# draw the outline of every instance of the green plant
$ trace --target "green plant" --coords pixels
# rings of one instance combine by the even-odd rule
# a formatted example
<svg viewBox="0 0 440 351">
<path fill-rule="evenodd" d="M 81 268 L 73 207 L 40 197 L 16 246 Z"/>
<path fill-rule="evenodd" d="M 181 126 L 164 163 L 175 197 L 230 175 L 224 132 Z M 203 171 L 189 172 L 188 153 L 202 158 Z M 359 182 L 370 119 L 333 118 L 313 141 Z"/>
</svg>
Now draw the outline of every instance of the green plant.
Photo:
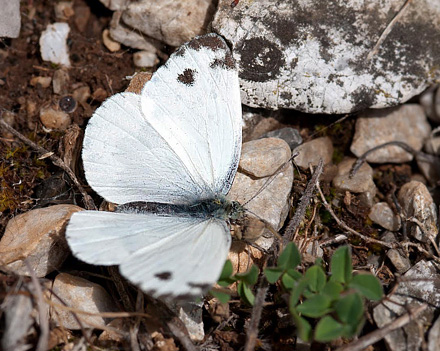
<svg viewBox="0 0 440 351">
<path fill-rule="evenodd" d="M 222 287 L 226 287 L 234 283 L 237 283 L 237 292 L 240 298 L 249 305 L 253 306 L 255 297 L 252 291 L 252 287 L 256 284 L 259 274 L 259 270 L 257 266 L 253 265 L 247 272 L 243 273 L 238 273 L 233 276 L 233 267 L 231 261 L 227 260 L 224 265 L 222 273 L 218 281 L 218 285 Z M 223 303 L 229 302 L 230 297 L 230 293 L 218 290 L 211 290 L 211 294 L 215 297 L 219 299 Z"/>
<path fill-rule="evenodd" d="M 383 289 L 378 279 L 370 274 L 363 274 L 353 275 L 350 250 L 347 246 L 337 249 L 331 258 L 329 275 L 324 271 L 322 259 L 317 259 L 314 265 L 301 273 L 297 268 L 301 262 L 301 257 L 297 247 L 294 243 L 289 243 L 280 255 L 276 267 L 269 267 L 264 270 L 264 275 L 269 284 L 279 284 L 280 288 L 289 293 L 289 309 L 297 329 L 298 335 L 305 341 L 311 341 L 328 342 L 342 337 L 349 338 L 354 337 L 360 330 L 364 323 L 364 299 L 379 300 L 383 297 Z M 248 273 L 232 275 L 232 263 L 227 261 L 218 285 L 225 287 L 238 281 L 238 295 L 252 305 L 254 296 L 251 289 L 257 280 L 259 272 L 254 265 Z M 213 295 L 220 298 L 215 291 Z M 227 293 L 222 292 L 225 296 L 230 297 Z"/>
</svg>

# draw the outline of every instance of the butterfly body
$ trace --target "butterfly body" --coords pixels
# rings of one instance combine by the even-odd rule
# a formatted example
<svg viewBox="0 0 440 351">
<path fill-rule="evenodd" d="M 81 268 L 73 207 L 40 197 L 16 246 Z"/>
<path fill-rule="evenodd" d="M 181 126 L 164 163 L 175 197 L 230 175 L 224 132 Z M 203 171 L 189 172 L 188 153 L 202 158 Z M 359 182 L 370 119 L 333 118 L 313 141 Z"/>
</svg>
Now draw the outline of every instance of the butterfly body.
<svg viewBox="0 0 440 351">
<path fill-rule="evenodd" d="M 191 204 L 171 204 L 152 202 L 133 202 L 117 206 L 116 212 L 125 213 L 132 213 L 143 214 L 150 213 L 162 216 L 193 217 L 196 218 L 214 218 L 227 221 L 230 220 L 234 220 L 242 218 L 244 214 L 244 209 L 237 201 L 230 201 L 223 196 L 220 196 L 216 198 L 201 200 Z"/>
</svg>

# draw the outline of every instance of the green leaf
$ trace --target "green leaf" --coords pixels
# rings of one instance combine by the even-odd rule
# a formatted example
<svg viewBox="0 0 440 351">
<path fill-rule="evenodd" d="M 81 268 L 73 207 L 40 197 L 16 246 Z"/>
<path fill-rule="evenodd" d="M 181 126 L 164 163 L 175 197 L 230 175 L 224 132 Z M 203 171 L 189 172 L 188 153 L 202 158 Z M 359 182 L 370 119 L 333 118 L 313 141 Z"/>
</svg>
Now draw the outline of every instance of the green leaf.
<svg viewBox="0 0 440 351">
<path fill-rule="evenodd" d="M 316 292 L 320 292 L 325 285 L 326 283 L 326 276 L 324 270 L 319 266 L 313 265 L 315 266 L 310 267 L 305 273 L 305 277 L 309 279 L 309 284 L 308 286 L 311 291 Z"/>
<path fill-rule="evenodd" d="M 296 310 L 301 313 L 307 317 L 317 318 L 321 317 L 327 313 L 331 311 L 330 304 L 331 306 L 331 301 L 329 297 L 319 294 L 321 295 L 316 295 L 306 300 L 300 305 L 296 306 Z"/>
<path fill-rule="evenodd" d="M 307 286 L 308 285 L 308 281 L 307 279 L 303 279 L 299 281 L 294 283 L 296 284 L 291 291 L 291 293 L 289 301 L 289 305 L 292 312 L 292 308 L 295 308 L 298 302 L 300 297 Z"/>
<path fill-rule="evenodd" d="M 282 276 L 281 280 L 283 285 L 285 289 L 290 290 L 295 287 L 296 282 L 288 273 L 284 273 Z"/>
<path fill-rule="evenodd" d="M 294 269 L 288 269 L 286 272 L 287 274 L 295 280 L 300 280 L 303 276 L 303 274 L 302 274 L 296 270 Z"/>
<path fill-rule="evenodd" d="M 364 312 L 363 303 L 361 296 L 357 293 L 352 293 L 342 298 L 337 302 L 335 306 L 335 310 L 340 321 L 346 324 L 356 324 L 360 321 L 362 317 Z"/>
<path fill-rule="evenodd" d="M 241 280 L 238 284 L 237 289 L 238 294 L 243 301 L 252 306 L 253 306 L 255 299 L 255 297 L 250 287 L 242 281 Z"/>
<path fill-rule="evenodd" d="M 342 336 L 346 338 L 351 338 L 358 334 L 361 330 L 364 324 L 365 320 L 365 319 L 363 316 L 360 320 L 355 323 L 345 324 L 343 329 Z"/>
<path fill-rule="evenodd" d="M 228 293 L 223 292 L 214 290 L 212 290 L 211 289 L 210 294 L 218 299 L 221 303 L 225 303 L 229 302 L 229 301 L 231 297 Z"/>
<path fill-rule="evenodd" d="M 285 271 L 289 269 L 295 268 L 299 265 L 301 261 L 301 257 L 297 247 L 293 242 L 289 242 L 283 251 L 280 255 L 278 259 L 278 267 L 282 268 Z"/>
<path fill-rule="evenodd" d="M 343 246 L 335 251 L 331 259 L 331 276 L 330 280 L 336 282 L 340 283 L 347 284 L 351 281 L 352 274 L 352 270 L 351 255 L 350 250 L 348 246 Z"/>
<path fill-rule="evenodd" d="M 235 275 L 235 277 L 236 279 L 244 282 L 248 285 L 250 286 L 254 285 L 257 281 L 258 280 L 259 270 L 257 266 L 256 265 L 252 265 L 252 267 L 247 272 L 243 273 L 239 273 Z"/>
<path fill-rule="evenodd" d="M 270 268 L 266 268 L 264 269 L 264 273 L 268 282 L 271 284 L 272 284 L 276 283 L 279 279 L 283 272 L 283 271 L 281 268 L 277 267 L 272 267 Z"/>
<path fill-rule="evenodd" d="M 330 281 L 326 283 L 326 284 L 322 290 L 321 293 L 327 296 L 333 301 L 338 300 L 343 289 L 342 284 Z"/>
<path fill-rule="evenodd" d="M 344 326 L 329 316 L 325 316 L 320 320 L 316 326 L 315 331 L 315 340 L 321 342 L 327 342 L 335 340 L 341 336 L 344 330 Z"/>
<path fill-rule="evenodd" d="M 376 301 L 380 300 L 383 296 L 383 288 L 379 280 L 374 276 L 370 274 L 359 274 L 354 276 L 351 282 L 350 281 L 349 287 L 357 291 L 365 297 L 371 300 Z"/>
<path fill-rule="evenodd" d="M 312 333 L 312 329 L 310 324 L 307 320 L 302 317 L 300 317 L 298 313 L 296 311 L 292 313 L 292 316 L 296 327 L 298 336 L 304 341 L 306 341 L 306 342 L 311 340 Z"/>
<path fill-rule="evenodd" d="M 228 286 L 236 281 L 235 280 L 232 276 L 231 278 L 231 276 L 233 272 L 233 268 L 232 263 L 230 260 L 227 260 L 224 265 L 222 272 L 218 280 L 218 284 L 221 286 Z"/>
</svg>

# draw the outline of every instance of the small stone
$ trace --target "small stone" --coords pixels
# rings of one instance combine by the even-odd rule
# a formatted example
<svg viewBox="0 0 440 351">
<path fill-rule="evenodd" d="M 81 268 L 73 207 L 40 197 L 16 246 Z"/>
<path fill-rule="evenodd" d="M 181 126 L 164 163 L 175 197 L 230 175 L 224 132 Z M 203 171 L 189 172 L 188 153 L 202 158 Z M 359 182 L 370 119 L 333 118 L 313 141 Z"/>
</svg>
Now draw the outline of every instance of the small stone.
<svg viewBox="0 0 440 351">
<path fill-rule="evenodd" d="M 102 37 L 103 43 L 107 49 L 111 52 L 115 52 L 120 50 L 121 48 L 121 44 L 110 37 L 109 31 L 110 30 L 106 29 L 102 32 Z"/>
<path fill-rule="evenodd" d="M 42 32 L 39 42 L 42 59 L 45 61 L 49 61 L 56 64 L 60 64 L 70 68 L 69 50 L 67 44 L 67 39 L 70 29 L 67 23 L 56 22 L 58 23 L 49 24 L 46 29 L 46 30 Z"/>
<path fill-rule="evenodd" d="M 417 151 L 421 150 L 425 138 L 429 137 L 431 128 L 427 120 L 422 107 L 416 104 L 406 104 L 401 106 L 397 107 L 380 110 L 370 110 L 360 115 L 357 120 L 355 133 L 350 150 L 358 157 L 374 147 L 392 141 L 400 141 L 407 144 Z M 412 160 L 414 156 L 397 146 L 389 146 L 375 151 L 369 154 L 366 158 L 368 162 L 379 163 L 394 163 L 407 162 Z"/>
<path fill-rule="evenodd" d="M 381 240 L 387 243 L 397 243 L 396 235 L 394 233 L 390 231 L 386 231 L 381 237 Z"/>
<path fill-rule="evenodd" d="M 56 19 L 60 21 L 67 21 L 70 17 L 74 15 L 75 13 L 73 9 L 73 1 L 58 1 L 60 2 L 56 2 L 54 6 L 55 14 Z"/>
<path fill-rule="evenodd" d="M 408 309 L 413 309 L 424 303 L 428 304 L 428 308 L 417 317 L 404 326 L 389 333 L 385 336 L 385 340 L 387 348 L 392 351 L 419 351 L 424 341 L 419 332 L 432 321 L 436 311 L 440 305 L 440 276 L 433 262 L 420 261 L 404 274 L 393 295 L 384 300 L 373 309 L 373 317 L 378 327 L 381 328 L 385 325 L 396 320 L 396 318 L 408 312 Z"/>
<path fill-rule="evenodd" d="M 392 231 L 399 231 L 401 223 L 399 215 L 394 214 L 392 210 L 389 205 L 385 202 L 379 202 L 373 206 L 370 210 L 369 217 L 372 221 L 386 229 Z"/>
<path fill-rule="evenodd" d="M 242 147 L 242 152 L 239 167 L 242 172 L 258 178 L 266 177 L 273 174 L 280 167 L 289 160 L 291 153 L 290 147 L 288 145 L 284 140 L 275 138 L 265 138 L 244 143 Z"/>
<path fill-rule="evenodd" d="M 199 342 L 203 340 L 205 336 L 204 329 L 204 325 L 202 317 L 203 309 L 203 302 L 180 302 L 173 304 L 168 304 L 169 308 L 176 313 L 176 314 L 185 326 L 189 334 L 190 339 L 194 342 Z"/>
<path fill-rule="evenodd" d="M 86 30 L 89 19 L 91 14 L 90 7 L 88 6 L 84 6 L 80 5 L 80 6 L 75 7 L 75 13 L 74 22 L 80 33 L 81 32 L 82 33 Z"/>
<path fill-rule="evenodd" d="M 409 220 L 404 224 L 409 234 L 421 242 L 428 242 L 435 241 L 438 234 L 437 223 L 437 208 L 426 186 L 422 183 L 416 181 L 412 181 L 403 185 L 398 193 L 398 200 L 402 208 L 403 212 Z M 417 224 L 409 219 L 413 218 L 419 223 Z M 418 224 L 422 225 L 422 229 L 420 228 Z"/>
<path fill-rule="evenodd" d="M 282 128 L 283 126 L 279 121 L 274 118 L 270 117 L 266 117 L 268 118 L 261 118 L 256 125 L 254 125 L 251 131 L 247 133 L 249 135 L 247 135 L 245 140 L 248 141 L 258 139 L 262 137 L 265 134 L 271 131 Z"/>
<path fill-rule="evenodd" d="M 243 173 L 239 168 L 230 191 L 228 195 L 230 199 L 243 204 L 252 199 L 245 207 L 252 213 L 255 213 L 258 217 L 263 219 L 271 225 L 276 230 L 280 229 L 287 215 L 288 209 L 288 201 L 293 181 L 293 165 L 289 162 L 286 166 L 275 175 L 276 168 L 272 169 L 271 175 L 260 178 Z M 262 139 L 256 144 L 253 142 L 244 143 L 241 158 L 246 160 L 246 164 L 257 163 L 251 160 L 251 155 L 254 160 L 260 160 L 267 156 L 265 148 L 258 150 L 252 147 L 249 148 L 250 152 L 247 154 L 248 149 L 247 144 L 259 145 Z M 261 188 L 272 175 L 275 178 L 255 197 L 254 197 Z M 290 152 L 290 149 L 286 143 L 280 140 L 275 142 L 285 144 L 284 148 Z M 267 174 L 267 172 L 263 172 L 262 174 Z"/>
<path fill-rule="evenodd" d="M 202 34 L 206 32 L 206 27 L 214 14 L 215 8 L 212 0 L 202 0 L 174 1 L 170 0 L 164 1 L 160 1 L 140 0 L 142 1 L 130 2 L 123 13 L 122 18 L 125 23 L 151 37 L 172 46 L 178 46 L 190 40 L 195 36 Z"/>
<path fill-rule="evenodd" d="M 303 140 L 298 130 L 294 128 L 288 127 L 287 127 L 279 129 L 268 132 L 261 136 L 263 138 L 270 138 L 268 137 L 278 138 L 283 140 L 288 144 L 291 149 L 293 149 L 297 147 L 302 144 Z"/>
<path fill-rule="evenodd" d="M 292 154 L 299 153 L 294 159 L 294 163 L 299 167 L 304 170 L 308 170 L 310 165 L 314 166 L 318 165 L 320 159 L 322 159 L 324 163 L 324 166 L 331 163 L 333 152 L 333 145 L 331 139 L 328 137 L 321 137 L 304 143 L 293 150 Z"/>
<path fill-rule="evenodd" d="M 18 38 L 20 33 L 21 22 L 20 5 L 20 0 L 0 0 L 1 11 L 0 12 L 0 38 L 4 37 L 13 38 Z"/>
<path fill-rule="evenodd" d="M 29 117 L 31 117 L 37 114 L 37 103 L 35 101 L 27 100 L 26 103 L 26 112 Z"/>
<path fill-rule="evenodd" d="M 54 293 L 70 308 L 80 311 L 85 311 L 95 315 L 81 314 L 76 312 L 85 328 L 104 327 L 109 322 L 108 318 L 99 317 L 99 313 L 112 312 L 116 312 L 117 310 L 110 296 L 102 286 L 82 278 L 65 273 L 61 273 L 56 276 L 52 289 Z M 51 318 L 57 326 L 61 326 L 67 329 L 82 329 L 76 320 L 73 314 L 65 309 L 53 305 L 51 311 Z M 60 304 L 59 300 L 53 295 L 51 300 L 58 305 Z"/>
<path fill-rule="evenodd" d="M 82 210 L 79 206 L 63 204 L 29 211 L 15 217 L 9 221 L 4 234 L 0 242 L 0 255 L 2 262 L 11 270 L 17 274 L 25 275 L 29 275 L 28 269 L 24 262 L 25 258 L 34 270 L 37 277 L 43 277 L 59 268 L 69 254 L 68 246 L 64 236 L 65 227 L 72 214 Z"/>
<path fill-rule="evenodd" d="M 52 84 L 53 86 L 53 91 L 54 93 L 59 95 L 63 95 L 67 94 L 68 90 L 69 83 L 70 77 L 68 72 L 64 69 L 59 69 L 54 72 Z"/>
<path fill-rule="evenodd" d="M 43 88 L 48 88 L 50 85 L 52 81 L 52 78 L 50 77 L 46 77 L 39 76 L 35 77 L 32 77 L 30 81 L 30 85 L 32 86 L 36 86 L 39 85 Z"/>
<path fill-rule="evenodd" d="M 409 270 L 411 268 L 411 264 L 410 260 L 406 257 L 402 256 L 398 250 L 396 249 L 391 249 L 387 251 L 387 256 L 390 260 L 393 265 L 396 269 L 398 273 L 402 274 Z"/>
<path fill-rule="evenodd" d="M 135 53 L 134 52 L 133 59 L 134 65 L 138 67 L 143 67 L 150 68 L 156 66 L 159 62 L 159 60 L 156 54 L 156 53 L 148 51 L 139 51 Z"/>
<path fill-rule="evenodd" d="M 353 158 L 346 157 L 348 158 L 344 158 L 342 162 L 338 164 L 338 170 L 337 174 L 333 180 L 333 184 L 337 189 L 349 191 L 355 193 L 363 193 L 369 191 L 374 187 L 375 188 L 373 177 L 373 171 L 369 164 L 365 163 L 361 166 L 355 175 L 350 179 L 350 172 L 352 167 L 356 160 Z"/>
<path fill-rule="evenodd" d="M 48 106 L 50 107 L 42 107 L 40 110 L 40 119 L 42 123 L 47 129 L 52 130 L 54 129 L 59 130 L 65 130 L 71 123 L 71 117 L 66 113 L 58 109 Z"/>
</svg>

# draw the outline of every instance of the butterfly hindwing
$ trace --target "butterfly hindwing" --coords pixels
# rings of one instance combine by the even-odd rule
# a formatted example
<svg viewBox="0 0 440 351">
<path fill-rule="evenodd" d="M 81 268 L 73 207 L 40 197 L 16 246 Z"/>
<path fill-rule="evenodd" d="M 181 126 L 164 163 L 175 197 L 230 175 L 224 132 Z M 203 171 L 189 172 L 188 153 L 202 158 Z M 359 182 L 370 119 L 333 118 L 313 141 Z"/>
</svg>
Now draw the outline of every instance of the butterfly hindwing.
<svg viewBox="0 0 440 351">
<path fill-rule="evenodd" d="M 180 297 L 199 296 L 215 283 L 219 276 L 230 247 L 231 237 L 226 222 L 215 219 L 204 219 L 193 217 L 160 216 L 149 213 L 143 214 L 96 211 L 84 211 L 73 214 L 66 235 L 70 247 L 76 257 L 88 263 L 102 265 L 120 265 L 121 274 L 154 297 Z"/>
</svg>

